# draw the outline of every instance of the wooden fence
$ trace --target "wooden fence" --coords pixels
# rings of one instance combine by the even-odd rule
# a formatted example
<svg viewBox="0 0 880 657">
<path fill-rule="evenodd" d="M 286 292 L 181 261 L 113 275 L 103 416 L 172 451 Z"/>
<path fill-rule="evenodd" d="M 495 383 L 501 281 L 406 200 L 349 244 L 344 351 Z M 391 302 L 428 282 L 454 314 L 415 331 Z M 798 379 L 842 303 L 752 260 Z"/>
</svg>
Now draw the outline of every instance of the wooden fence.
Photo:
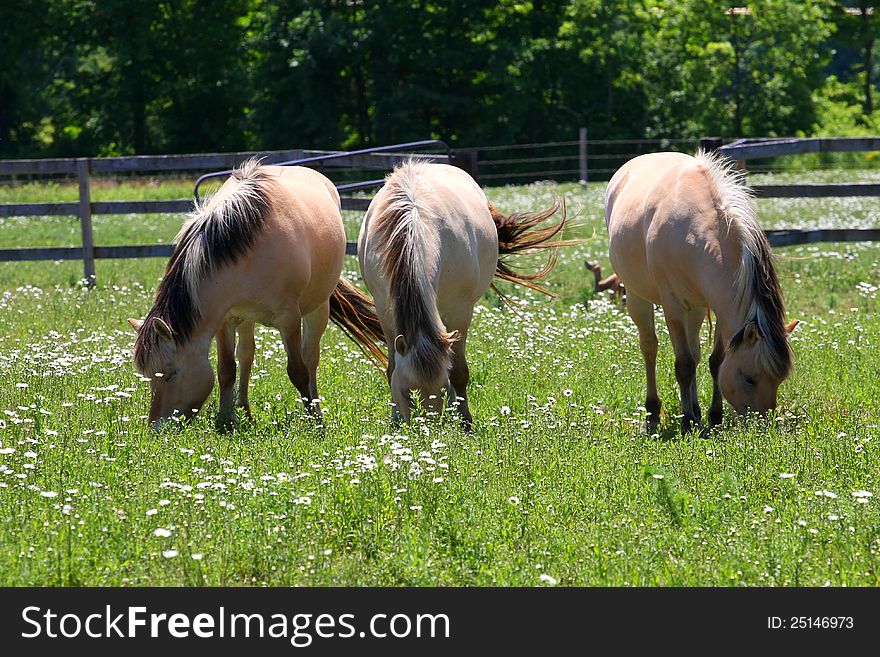
<svg viewBox="0 0 880 657">
<path fill-rule="evenodd" d="M 79 201 L 63 203 L 24 203 L 0 205 L 0 217 L 62 215 L 79 217 L 82 246 L 15 248 L 0 249 L 0 261 L 51 260 L 83 260 L 85 279 L 95 280 L 95 259 L 114 258 L 169 257 L 173 247 L 169 244 L 95 246 L 91 216 L 109 214 L 187 213 L 194 207 L 191 200 L 117 201 L 95 202 L 91 200 L 90 181 L 93 174 L 200 172 L 230 169 L 252 156 L 265 157 L 267 162 L 283 162 L 331 155 L 333 159 L 309 163 L 315 168 L 327 170 L 386 171 L 412 153 L 388 152 L 357 152 L 340 157 L 338 152 L 294 149 L 285 151 L 67 159 L 13 160 L 0 161 L 0 177 L 65 175 L 76 176 L 79 184 Z M 695 143 L 679 141 L 642 140 L 619 142 L 604 140 L 588 141 L 586 129 L 581 129 L 577 141 L 466 149 L 439 155 L 422 156 L 438 161 L 453 162 L 484 182 L 500 182 L 503 177 L 531 177 L 539 173 L 553 179 L 557 174 L 586 183 L 590 171 L 602 174 L 614 169 L 588 167 L 589 161 L 620 159 L 619 145 L 624 144 L 641 151 L 677 149 L 691 150 Z M 739 140 L 725 146 L 719 138 L 701 139 L 701 145 L 718 150 L 732 159 L 739 161 L 805 153 L 867 151 L 880 150 L 880 138 L 786 139 Z M 751 187 L 758 198 L 880 196 L 880 183 L 839 183 L 835 184 L 756 185 Z M 778 246 L 834 241 L 880 241 L 880 228 L 867 229 L 765 230 L 771 245 Z M 342 207 L 347 210 L 365 210 L 370 199 L 343 196 Z M 541 171 L 522 173 L 519 168 L 531 162 Z M 563 163 L 564 170 L 546 169 L 550 161 Z M 356 255 L 356 244 L 348 243 L 347 254 Z M 572 149 L 560 156 L 547 148 Z M 500 166 L 515 167 L 508 174 L 498 173 Z M 611 147 L 611 151 L 604 153 L 602 147 Z M 566 163 L 576 161 L 577 169 Z"/>
<path fill-rule="evenodd" d="M 709 148 L 716 147 L 718 151 L 733 160 L 742 163 L 751 160 L 810 153 L 874 151 L 880 150 L 880 138 L 790 138 L 782 139 L 738 140 L 726 145 L 721 145 L 719 140 L 705 139 L 700 142 Z M 852 183 L 818 184 L 805 183 L 785 185 L 752 185 L 752 189 L 758 198 L 836 197 L 865 196 L 880 196 L 880 183 Z"/>
<path fill-rule="evenodd" d="M 0 261 L 69 260 L 83 260 L 85 280 L 93 281 L 95 277 L 95 259 L 112 258 L 169 257 L 173 248 L 170 244 L 95 246 L 92 223 L 92 215 L 111 215 L 165 213 L 189 213 L 193 207 L 193 200 L 115 201 L 95 202 L 91 201 L 91 178 L 93 174 L 153 173 L 186 172 L 225 169 L 231 169 L 250 157 L 263 157 L 267 163 L 333 156 L 324 161 L 311 162 L 310 166 L 319 169 L 371 171 L 376 170 L 386 171 L 413 153 L 384 152 L 356 153 L 342 157 L 336 151 L 288 150 L 289 151 L 244 152 L 216 154 L 144 156 L 101 158 L 8 160 L 0 162 L 0 176 L 40 176 L 59 175 L 76 176 L 79 187 L 79 201 L 55 203 L 20 203 L 0 205 L 0 217 L 21 216 L 77 216 L 81 227 L 81 247 L 33 247 L 0 249 Z M 370 199 L 342 196 L 342 208 L 346 210 L 365 210 Z M 419 154 L 425 158 L 437 161 L 449 161 L 449 155 Z M 356 254 L 356 244 L 347 243 L 347 254 Z"/>
</svg>

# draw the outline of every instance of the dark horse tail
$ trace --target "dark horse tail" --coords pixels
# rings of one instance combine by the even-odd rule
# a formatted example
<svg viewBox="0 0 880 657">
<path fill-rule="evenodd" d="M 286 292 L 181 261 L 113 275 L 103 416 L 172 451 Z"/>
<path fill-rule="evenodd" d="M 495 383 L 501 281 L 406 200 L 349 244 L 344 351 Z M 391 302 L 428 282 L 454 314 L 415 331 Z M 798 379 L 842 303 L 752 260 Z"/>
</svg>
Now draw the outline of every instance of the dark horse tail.
<svg viewBox="0 0 880 657">
<path fill-rule="evenodd" d="M 374 302 L 343 277 L 340 278 L 330 300 L 330 318 L 368 357 L 381 366 L 387 365 L 387 357 L 378 345 L 385 339 L 376 311 Z"/>
<path fill-rule="evenodd" d="M 499 257 L 495 277 L 524 286 L 552 297 L 556 295 L 535 283 L 550 272 L 556 263 L 559 247 L 580 243 L 580 240 L 553 240 L 565 228 L 567 220 L 564 200 L 557 197 L 552 206 L 540 212 L 528 213 L 515 213 L 509 216 L 502 215 L 490 202 L 488 207 L 497 229 L 499 249 L 499 256 L 514 254 L 536 249 L 550 249 L 550 255 L 544 267 L 532 274 L 519 273 L 512 269 L 503 258 Z M 537 227 L 556 213 L 562 207 L 562 216 L 558 223 L 542 228 Z M 495 285 L 492 288 L 503 297 Z"/>
</svg>

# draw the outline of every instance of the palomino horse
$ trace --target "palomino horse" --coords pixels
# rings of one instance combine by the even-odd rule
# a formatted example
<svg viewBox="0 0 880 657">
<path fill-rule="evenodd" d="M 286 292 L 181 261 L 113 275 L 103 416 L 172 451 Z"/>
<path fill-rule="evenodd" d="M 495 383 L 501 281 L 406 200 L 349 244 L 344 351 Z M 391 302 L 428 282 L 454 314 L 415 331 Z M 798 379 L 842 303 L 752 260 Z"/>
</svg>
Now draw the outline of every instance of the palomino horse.
<svg viewBox="0 0 880 657">
<path fill-rule="evenodd" d="M 646 405 L 648 433 L 657 431 L 661 405 L 656 386 L 656 358 L 658 346 L 654 320 L 654 303 L 662 306 L 675 354 L 675 372 L 681 395 L 682 432 L 702 423 L 697 394 L 696 370 L 700 357 L 700 328 L 710 309 L 717 317 L 714 347 L 709 360 L 714 389 L 709 414 L 710 427 L 721 423 L 723 411 L 722 394 L 740 415 L 752 410 L 763 414 L 776 406 L 778 387 L 792 369 L 792 354 L 786 337 L 798 322 L 784 324 L 784 305 L 769 246 L 757 220 L 748 188 L 741 184 L 720 157 L 699 151 L 695 158 L 681 153 L 657 153 L 635 157 L 618 170 L 607 186 L 605 204 L 611 264 L 626 287 L 626 306 L 639 331 L 639 340 L 646 367 L 647 388 Z"/>
<path fill-rule="evenodd" d="M 254 322 L 279 328 L 287 354 L 287 373 L 311 413 L 320 416 L 316 379 L 320 340 L 330 317 L 359 343 L 369 344 L 368 336 L 381 339 L 381 330 L 371 302 L 340 276 L 345 255 L 345 239 L 338 193 L 329 179 L 309 168 L 261 166 L 254 160 L 244 163 L 205 206 L 198 206 L 181 230 L 153 306 L 143 321 L 129 320 L 137 332 L 134 353 L 136 368 L 151 379 L 152 397 L 148 421 L 156 428 L 175 413 L 186 416 L 197 412 L 209 396 L 215 382 L 209 357 L 211 341 L 216 336 L 220 396 L 217 426 L 229 426 L 235 419 L 236 355 L 241 365 L 238 404 L 249 416 L 248 387 L 254 356 Z M 384 362 L 384 355 L 375 349 L 374 356 Z"/>
<path fill-rule="evenodd" d="M 394 405 L 394 418 L 409 421 L 413 409 L 411 391 L 416 391 L 423 410 L 439 413 L 443 405 L 442 388 L 447 390 L 450 404 L 457 402 L 466 430 L 473 428 L 467 395 L 469 376 L 465 347 L 475 304 L 497 276 L 542 291 L 534 282 L 551 270 L 554 259 L 534 275 L 519 275 L 498 259 L 500 255 L 536 248 L 553 248 L 563 243 L 547 241 L 563 229 L 566 213 L 557 224 L 544 228 L 534 228 L 558 210 L 560 201 L 544 212 L 506 216 L 494 209 L 477 183 L 463 170 L 447 165 L 410 161 L 396 168 L 370 204 L 360 231 L 358 257 L 364 280 L 375 299 L 376 309 L 389 349 L 387 376 Z"/>
</svg>

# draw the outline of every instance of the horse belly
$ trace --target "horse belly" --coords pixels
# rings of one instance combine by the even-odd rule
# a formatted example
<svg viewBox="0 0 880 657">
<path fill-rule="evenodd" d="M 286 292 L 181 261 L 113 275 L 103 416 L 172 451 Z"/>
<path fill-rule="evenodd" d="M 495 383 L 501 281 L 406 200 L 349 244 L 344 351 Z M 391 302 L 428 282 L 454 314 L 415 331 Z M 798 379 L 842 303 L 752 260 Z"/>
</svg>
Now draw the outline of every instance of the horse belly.
<svg viewBox="0 0 880 657">
<path fill-rule="evenodd" d="M 465 328 L 472 315 L 474 305 L 490 286 L 496 270 L 498 254 L 497 233 L 493 222 L 485 226 L 471 219 L 456 230 L 441 231 L 442 250 L 436 270 L 435 283 L 438 310 L 448 331 Z"/>
<path fill-rule="evenodd" d="M 660 290 L 656 276 L 649 266 L 644 225 L 641 220 L 632 220 L 627 217 L 622 218 L 612 212 L 609 221 L 609 255 L 612 266 L 629 293 L 634 294 L 653 303 L 660 303 Z"/>
</svg>

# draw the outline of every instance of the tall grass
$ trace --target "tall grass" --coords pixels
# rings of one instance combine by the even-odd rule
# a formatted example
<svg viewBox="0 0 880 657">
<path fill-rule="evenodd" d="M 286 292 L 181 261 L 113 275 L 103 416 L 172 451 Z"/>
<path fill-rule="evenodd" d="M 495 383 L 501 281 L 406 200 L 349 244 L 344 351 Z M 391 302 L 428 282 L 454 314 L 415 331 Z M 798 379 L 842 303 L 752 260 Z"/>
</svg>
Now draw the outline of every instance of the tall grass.
<svg viewBox="0 0 880 657">
<path fill-rule="evenodd" d="M 80 286 L 81 263 L 6 263 L 0 266 L 0 513 L 4 519 L 0 549 L 0 584 L 100 585 L 433 585 L 735 585 L 878 585 L 880 416 L 879 320 L 880 245 L 828 243 L 780 250 L 779 270 L 791 317 L 803 321 L 792 339 L 797 369 L 782 387 L 777 422 L 727 419 L 723 430 L 704 437 L 676 435 L 677 392 L 668 337 L 661 336 L 659 387 L 665 406 L 662 441 L 642 434 L 644 375 L 634 327 L 621 306 L 593 294 L 583 259 L 607 261 L 600 186 L 536 184 L 487 190 L 502 212 L 546 208 L 555 192 L 565 193 L 585 243 L 563 252 L 548 284 L 560 297 L 553 301 L 505 286 L 518 302 L 512 310 L 488 293 L 478 310 L 468 343 L 475 434 L 463 434 L 452 417 L 419 418 L 410 426 L 392 428 L 386 379 L 333 327 L 324 336 L 319 386 L 326 414 L 321 428 L 306 416 L 285 373 L 283 347 L 275 330 L 260 329 L 252 386 L 254 421 L 227 435 L 215 432 L 216 393 L 196 420 L 158 435 L 145 427 L 150 391 L 129 362 L 133 336 L 125 320 L 147 311 L 164 265 L 160 260 L 98 261 L 98 287 Z M 876 225 L 880 200 L 760 200 L 758 213 L 767 225 Z M 97 217 L 95 235 L 98 244 L 168 241 L 177 232 L 182 216 Z M 78 229 L 72 219 L 0 219 L 0 246 L 77 243 Z M 71 191 L 63 186 L 31 190 L 29 200 L 60 200 Z M 707 401 L 711 384 L 705 362 L 700 369 L 700 394 Z M 145 192 L 134 186 L 113 190 L 117 199 Z M 347 212 L 349 235 L 356 235 L 360 216 Z M 356 261 L 346 263 L 356 278 Z"/>
</svg>

